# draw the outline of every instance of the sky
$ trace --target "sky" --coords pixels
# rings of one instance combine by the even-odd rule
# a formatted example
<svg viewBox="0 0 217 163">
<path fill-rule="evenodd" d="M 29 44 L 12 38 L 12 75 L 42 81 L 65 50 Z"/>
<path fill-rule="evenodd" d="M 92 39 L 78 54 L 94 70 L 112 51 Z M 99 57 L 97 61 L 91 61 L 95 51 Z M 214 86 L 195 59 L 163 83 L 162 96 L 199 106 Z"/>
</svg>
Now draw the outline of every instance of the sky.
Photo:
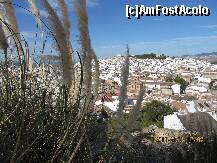
<svg viewBox="0 0 217 163">
<path fill-rule="evenodd" d="M 107 58 L 119 54 L 125 54 L 127 43 L 130 49 L 130 54 L 137 54 L 152 53 L 163 54 L 171 56 L 176 56 L 197 54 L 207 52 L 212 52 L 217 51 L 217 0 L 88 0 L 89 28 L 92 46 L 99 57 Z M 182 17 L 174 16 L 165 17 L 167 16 L 143 17 L 140 19 L 127 19 L 125 16 L 125 5 L 132 5 L 130 6 L 139 5 L 151 6 L 160 5 L 170 7 L 177 5 L 183 5 L 191 7 L 200 5 L 208 7 L 211 12 L 211 16 L 194 16 L 190 17 L 184 16 Z M 35 27 L 34 18 L 24 10 L 16 6 L 16 11 L 19 27 L 26 39 L 33 42 Z M 69 9 L 70 19 L 72 24 L 71 33 L 72 47 L 78 48 L 77 41 L 79 33 L 77 29 L 76 17 L 73 10 L 73 0 L 66 0 Z M 40 3 L 40 0 L 36 0 L 41 12 L 44 21 L 47 22 L 46 13 Z M 13 0 L 14 3 L 24 7 L 28 7 L 26 0 Z M 55 0 L 50 0 L 50 2 L 55 8 L 59 14 L 59 10 Z M 48 45 L 52 47 L 52 44 Z"/>
</svg>

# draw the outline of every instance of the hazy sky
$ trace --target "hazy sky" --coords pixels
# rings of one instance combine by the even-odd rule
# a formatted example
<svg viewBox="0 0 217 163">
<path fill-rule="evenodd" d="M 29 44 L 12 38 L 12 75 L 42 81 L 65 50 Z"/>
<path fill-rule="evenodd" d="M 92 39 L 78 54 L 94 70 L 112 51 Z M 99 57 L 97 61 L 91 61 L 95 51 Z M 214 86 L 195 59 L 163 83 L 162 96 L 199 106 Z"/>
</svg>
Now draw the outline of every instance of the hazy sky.
<svg viewBox="0 0 217 163">
<path fill-rule="evenodd" d="M 108 57 L 113 55 L 125 53 L 125 47 L 128 43 L 132 54 L 139 54 L 155 52 L 156 53 L 163 53 L 167 55 L 172 55 L 195 54 L 205 52 L 210 52 L 217 51 L 217 0 L 89 0 L 88 4 L 89 22 L 90 34 L 93 47 L 99 57 Z M 183 16 L 183 17 L 162 16 L 158 17 L 143 17 L 139 20 L 134 18 L 130 20 L 125 17 L 125 4 L 134 5 L 140 5 L 151 6 L 160 5 L 170 7 L 177 5 L 184 5 L 192 7 L 200 5 L 208 7 L 211 11 L 211 15 L 207 17 L 196 16 L 190 17 Z M 35 25 L 31 16 L 18 7 L 16 10 L 21 30 L 26 37 L 30 40 L 33 35 Z M 66 0 L 69 8 L 72 25 L 72 33 L 73 47 L 76 47 L 77 42 L 76 41 L 78 33 L 76 25 L 76 19 L 74 15 L 72 0 Z M 27 7 L 26 0 L 14 0 L 14 3 L 18 3 L 22 6 Z M 39 4 L 40 0 L 36 0 L 40 7 L 43 17 L 47 14 L 43 11 L 43 7 Z M 55 0 L 50 0 L 50 1 L 55 8 L 56 6 Z M 57 12 L 60 9 L 56 8 Z M 44 19 L 46 21 L 45 16 Z"/>
</svg>

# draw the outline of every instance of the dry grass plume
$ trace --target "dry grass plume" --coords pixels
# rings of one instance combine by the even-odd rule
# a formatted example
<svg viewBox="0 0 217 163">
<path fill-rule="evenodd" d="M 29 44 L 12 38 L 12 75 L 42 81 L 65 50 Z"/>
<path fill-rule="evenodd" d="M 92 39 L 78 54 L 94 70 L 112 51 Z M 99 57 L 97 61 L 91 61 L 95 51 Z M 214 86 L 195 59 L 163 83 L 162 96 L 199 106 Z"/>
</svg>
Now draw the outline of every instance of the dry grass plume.
<svg viewBox="0 0 217 163">
<path fill-rule="evenodd" d="M 124 109 L 127 103 L 127 88 L 128 84 L 129 70 L 129 63 L 130 65 L 129 58 L 129 49 L 127 45 L 127 54 L 125 58 L 125 60 L 122 67 L 121 76 L 121 85 L 119 97 L 119 102 L 118 106 L 117 113 L 118 118 L 122 118 Z"/>
<path fill-rule="evenodd" d="M 94 69 L 95 69 L 93 78 L 94 84 L 93 89 L 93 93 L 94 97 L 97 97 L 98 95 L 99 87 L 100 83 L 99 74 L 100 76 L 99 63 L 97 57 L 93 49 L 92 52 L 94 63 Z"/>
<path fill-rule="evenodd" d="M 73 69 L 74 65 L 73 63 L 71 51 L 70 46 L 68 42 L 67 35 L 66 37 L 65 31 L 59 18 L 57 14 L 53 8 L 51 6 L 47 0 L 41 0 L 43 5 L 48 13 L 49 15 L 49 19 L 52 30 L 56 40 L 57 40 L 57 49 L 59 50 L 61 57 L 62 62 L 63 76 L 64 84 L 65 84 L 70 88 L 72 88 L 73 84 L 74 73 Z"/>
<path fill-rule="evenodd" d="M 77 15 L 78 27 L 80 34 L 81 43 L 83 52 L 82 57 L 84 68 L 84 84 L 85 94 L 89 99 L 91 94 L 92 76 L 92 65 L 91 67 L 92 61 L 92 56 L 91 43 L 89 34 L 88 23 L 88 18 L 86 4 L 86 0 L 75 0 L 74 3 L 76 15 Z"/>
<path fill-rule="evenodd" d="M 35 0 L 28 0 L 29 5 L 32 12 L 35 16 L 35 18 L 36 22 L 41 30 L 43 30 L 42 23 L 40 19 L 41 15 L 40 17 L 40 12 L 36 4 Z"/>
<path fill-rule="evenodd" d="M 129 116 L 126 127 L 127 132 L 129 132 L 135 129 L 137 124 L 136 125 L 140 112 L 141 106 L 143 99 L 143 98 L 145 91 L 145 86 L 141 86 L 141 87 L 138 98 L 137 97 L 137 101 L 133 108 L 129 114 Z"/>
<path fill-rule="evenodd" d="M 22 47 L 22 45 L 20 43 L 21 40 L 19 28 L 18 26 L 16 17 L 13 5 L 12 6 L 12 2 L 11 0 L 7 0 L 7 3 L 3 3 L 6 15 L 6 19 L 8 20 L 8 23 L 12 29 L 15 35 L 13 36 L 16 44 L 18 47 L 19 51 L 20 55 L 19 53 L 20 56 L 24 54 L 21 53 L 23 52 Z"/>
<path fill-rule="evenodd" d="M 57 0 L 58 3 L 60 7 L 63 18 L 63 26 L 65 30 L 66 36 L 70 37 L 68 36 L 70 36 L 70 27 L 71 29 L 70 21 L 68 13 L 68 10 L 66 5 L 65 0 Z"/>
<path fill-rule="evenodd" d="M 4 31 L 2 22 L 0 22 L 0 49 L 4 49 L 3 50 L 7 49 L 9 45 L 8 44 L 6 36 Z"/>
</svg>

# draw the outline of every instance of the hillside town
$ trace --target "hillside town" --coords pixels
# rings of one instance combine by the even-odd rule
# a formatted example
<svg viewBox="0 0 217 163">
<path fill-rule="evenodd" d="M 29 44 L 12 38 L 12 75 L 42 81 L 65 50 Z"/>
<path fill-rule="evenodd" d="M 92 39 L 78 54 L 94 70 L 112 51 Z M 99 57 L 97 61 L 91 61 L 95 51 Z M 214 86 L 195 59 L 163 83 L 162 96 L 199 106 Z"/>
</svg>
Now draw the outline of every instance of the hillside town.
<svg viewBox="0 0 217 163">
<path fill-rule="evenodd" d="M 173 2 L 131 1 L 126 2 L 114 0 L 107 1 L 95 0 L 2 0 L 0 4 L 0 163 L 34 162 L 101 163 L 127 163 L 131 162 L 146 163 L 209 163 L 216 162 L 217 158 L 217 44 L 216 4 L 212 1 Z M 164 14 L 148 14 L 148 10 L 154 13 L 155 7 Z M 202 12 L 205 8 L 207 13 Z"/>
<path fill-rule="evenodd" d="M 128 88 L 128 104 L 125 109 L 125 113 L 129 113 L 136 101 L 141 85 L 145 85 L 146 90 L 143 101 L 144 104 L 153 100 L 157 100 L 170 105 L 175 111 L 173 114 L 164 116 L 164 128 L 179 130 L 186 130 L 177 116 L 197 112 L 205 112 L 212 116 L 217 121 L 217 92 L 216 88 L 217 84 L 217 66 L 207 61 L 188 57 L 189 58 L 183 58 L 179 57 L 173 58 L 168 57 L 165 59 L 141 59 L 131 56 L 130 59 L 130 72 Z M 124 57 L 120 56 L 116 56 L 109 59 L 103 59 L 99 60 L 100 66 L 100 78 L 101 82 L 100 89 L 100 95 L 96 104 L 105 106 L 110 112 L 114 112 L 117 110 L 119 90 L 121 83 L 120 77 L 121 75 L 121 67 L 124 61 Z M 176 82 L 170 79 L 178 77 L 181 78 L 187 83 L 183 88 L 182 84 Z"/>
<path fill-rule="evenodd" d="M 143 105 L 154 100 L 156 100 L 169 105 L 174 111 L 174 113 L 166 116 L 164 116 L 164 128 L 176 130 L 185 130 L 185 128 L 178 117 L 178 116 L 196 112 L 206 112 L 217 121 L 217 65 L 212 64 L 208 61 L 190 57 L 185 58 L 177 57 L 167 57 L 163 59 L 155 58 L 148 58 L 144 59 L 131 56 L 130 59 L 130 66 L 129 68 L 130 72 L 128 82 L 128 88 L 127 92 L 128 96 L 128 101 L 124 111 L 128 115 L 136 102 L 141 86 L 145 86 L 145 94 L 143 100 Z M 119 101 L 118 100 L 119 92 L 121 85 L 121 71 L 124 61 L 124 56 L 119 55 L 106 59 L 99 59 L 100 73 L 100 81 L 99 94 L 97 98 L 96 105 L 98 109 L 104 108 L 109 113 L 115 113 L 117 110 Z M 54 93 L 51 96 L 54 102 L 60 89 L 57 81 L 61 81 L 61 76 L 58 75 L 59 69 L 55 61 L 55 64 L 42 65 L 36 66 L 29 64 L 29 77 L 32 79 L 28 81 L 33 87 L 35 82 L 40 84 L 40 91 L 44 88 Z M 20 68 L 12 67 L 11 68 L 15 77 L 20 78 Z M 173 80 L 176 78 L 180 78 L 185 82 L 184 84 Z M 0 78 L 0 85 L 2 82 L 2 78 Z M 80 64 L 76 64 L 77 68 Z"/>
</svg>

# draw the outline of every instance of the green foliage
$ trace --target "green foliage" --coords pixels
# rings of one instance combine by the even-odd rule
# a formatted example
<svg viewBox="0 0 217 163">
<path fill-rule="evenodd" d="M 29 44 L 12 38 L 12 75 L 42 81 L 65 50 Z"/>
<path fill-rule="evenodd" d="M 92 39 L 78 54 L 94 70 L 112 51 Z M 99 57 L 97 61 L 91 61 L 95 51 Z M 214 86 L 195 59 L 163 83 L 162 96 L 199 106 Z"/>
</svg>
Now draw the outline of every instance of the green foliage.
<svg viewBox="0 0 217 163">
<path fill-rule="evenodd" d="M 185 81 L 182 77 L 178 76 L 174 77 L 171 75 L 167 76 L 166 75 L 165 81 L 168 82 L 175 82 L 181 85 L 181 93 L 184 93 L 185 90 L 188 84 L 189 83 Z"/>
<path fill-rule="evenodd" d="M 217 90 L 217 86 L 213 84 L 216 82 L 213 81 L 209 83 L 209 89 L 213 90 Z"/>
<path fill-rule="evenodd" d="M 212 89 L 214 81 L 213 83 L 213 81 L 209 83 L 209 89 Z"/>
<path fill-rule="evenodd" d="M 176 82 L 180 84 L 187 85 L 186 81 L 182 78 L 178 76 L 176 76 L 174 80 Z"/>
<path fill-rule="evenodd" d="M 188 84 L 184 79 L 179 76 L 176 76 L 174 80 L 174 82 L 179 83 L 181 86 L 181 93 L 185 93 L 184 92 Z"/>
<path fill-rule="evenodd" d="M 167 58 L 164 54 L 160 55 L 154 54 L 155 53 L 150 53 L 150 54 L 136 55 L 133 57 L 140 59 L 166 59 Z"/>
<path fill-rule="evenodd" d="M 159 127 L 163 127 L 163 117 L 167 115 L 172 114 L 173 112 L 172 108 L 168 105 L 166 105 L 163 103 L 159 101 L 155 100 L 151 101 L 153 102 L 148 102 L 143 108 L 142 113 L 140 119 L 140 127 L 147 127 L 151 125 L 155 125 Z"/>
</svg>

